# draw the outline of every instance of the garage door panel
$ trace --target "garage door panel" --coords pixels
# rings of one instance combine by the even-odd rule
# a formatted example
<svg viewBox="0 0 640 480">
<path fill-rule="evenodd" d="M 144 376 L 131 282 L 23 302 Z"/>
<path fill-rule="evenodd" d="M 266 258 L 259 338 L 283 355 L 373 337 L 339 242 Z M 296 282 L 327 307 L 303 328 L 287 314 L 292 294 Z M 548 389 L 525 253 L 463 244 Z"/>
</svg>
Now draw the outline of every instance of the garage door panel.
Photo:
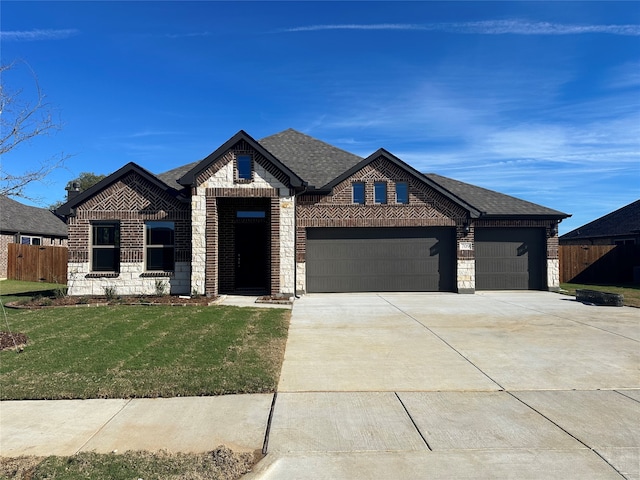
<svg viewBox="0 0 640 480">
<path fill-rule="evenodd" d="M 475 234 L 476 282 L 476 290 L 536 289 L 542 289 L 546 283 L 544 279 L 546 255 L 544 236 L 544 230 L 539 228 L 477 228 Z"/>
<path fill-rule="evenodd" d="M 439 228 L 357 228 L 341 229 L 328 228 L 324 229 L 308 229 L 307 234 L 307 291 L 312 292 L 397 291 L 425 291 L 452 290 L 455 265 L 455 242 L 453 229 Z"/>
</svg>

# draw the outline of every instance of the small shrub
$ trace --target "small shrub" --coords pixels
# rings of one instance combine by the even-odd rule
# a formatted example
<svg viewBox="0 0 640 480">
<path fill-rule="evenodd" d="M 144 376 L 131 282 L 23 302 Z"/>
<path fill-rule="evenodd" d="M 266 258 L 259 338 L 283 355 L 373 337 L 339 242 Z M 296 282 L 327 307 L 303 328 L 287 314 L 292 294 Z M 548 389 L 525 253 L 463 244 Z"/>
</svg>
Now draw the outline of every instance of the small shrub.
<svg viewBox="0 0 640 480">
<path fill-rule="evenodd" d="M 116 299 L 117 297 L 117 292 L 115 287 L 113 286 L 105 286 L 104 289 L 104 293 L 107 301 L 112 301 Z"/>
<path fill-rule="evenodd" d="M 84 296 L 82 296 L 78 298 L 77 303 L 80 304 L 88 304 L 89 302 L 89 301 L 88 297 Z"/>
<path fill-rule="evenodd" d="M 200 295 L 195 287 L 193 288 L 192 289 L 191 296 L 194 298 L 199 298 L 200 296 Z"/>
<path fill-rule="evenodd" d="M 164 296 L 167 294 L 168 286 L 167 282 L 160 280 L 156 280 L 155 283 L 155 295 L 158 296 Z"/>
<path fill-rule="evenodd" d="M 67 287 L 63 285 L 58 285 L 54 290 L 54 294 L 55 298 L 62 298 L 66 296 L 67 294 Z"/>
</svg>

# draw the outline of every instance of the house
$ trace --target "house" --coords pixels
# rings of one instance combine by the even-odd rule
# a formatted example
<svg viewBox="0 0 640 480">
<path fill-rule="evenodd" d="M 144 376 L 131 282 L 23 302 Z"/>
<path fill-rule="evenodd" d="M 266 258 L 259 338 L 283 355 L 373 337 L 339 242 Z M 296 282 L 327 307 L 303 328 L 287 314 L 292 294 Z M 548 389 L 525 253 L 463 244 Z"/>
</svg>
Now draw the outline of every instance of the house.
<svg viewBox="0 0 640 480">
<path fill-rule="evenodd" d="M 560 237 L 559 241 L 561 245 L 640 245 L 640 199 L 631 203 L 565 234 Z"/>
<path fill-rule="evenodd" d="M 67 224 L 50 210 L 25 205 L 5 196 L 0 194 L 0 278 L 6 278 L 8 265 L 8 245 L 14 243 L 49 246 L 67 246 Z"/>
<path fill-rule="evenodd" d="M 271 295 L 315 292 L 402 291 L 444 291 L 468 293 L 483 289 L 559 289 L 557 224 L 568 214 L 441 176 L 423 174 L 382 148 L 365 159 L 291 129 L 257 141 L 241 130 L 203 160 L 156 175 L 131 162 L 58 208 L 57 213 L 67 218 L 69 233 L 69 294 L 74 295 L 100 295 L 107 286 L 122 294 L 152 294 L 158 282 L 166 282 L 173 294 L 266 293 Z"/>
</svg>

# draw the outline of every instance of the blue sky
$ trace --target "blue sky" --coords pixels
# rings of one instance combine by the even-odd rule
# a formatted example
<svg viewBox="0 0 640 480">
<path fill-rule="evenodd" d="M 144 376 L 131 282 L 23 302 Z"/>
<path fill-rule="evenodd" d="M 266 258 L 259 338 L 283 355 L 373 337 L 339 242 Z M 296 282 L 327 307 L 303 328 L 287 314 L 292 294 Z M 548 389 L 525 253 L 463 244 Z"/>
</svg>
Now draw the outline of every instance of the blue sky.
<svg viewBox="0 0 640 480">
<path fill-rule="evenodd" d="M 62 153 L 73 155 L 43 184 L 33 184 L 27 191 L 45 206 L 63 198 L 66 183 L 83 171 L 109 174 L 131 160 L 156 174 L 203 158 L 242 128 L 257 140 L 290 127 L 365 157 L 382 146 L 421 171 L 438 173 L 573 214 L 559 226 L 561 234 L 640 198 L 640 3 L 632 2 L 166 2 L 1 2 L 2 63 L 23 59 L 33 70 L 64 128 L 52 136 L 40 137 L 3 157 L 3 169 L 14 174 Z M 3 79 L 27 99 L 35 93 L 27 65 L 20 63 Z"/>
</svg>

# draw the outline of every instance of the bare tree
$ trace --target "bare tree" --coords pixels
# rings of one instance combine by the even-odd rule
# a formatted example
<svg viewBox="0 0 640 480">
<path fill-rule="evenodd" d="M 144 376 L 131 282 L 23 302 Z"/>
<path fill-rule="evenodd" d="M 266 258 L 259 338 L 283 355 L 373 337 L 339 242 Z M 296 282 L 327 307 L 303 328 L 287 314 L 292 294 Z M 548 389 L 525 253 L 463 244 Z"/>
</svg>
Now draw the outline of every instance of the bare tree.
<svg viewBox="0 0 640 480">
<path fill-rule="evenodd" d="M 47 102 L 44 94 L 41 89 L 36 75 L 32 68 L 24 61 L 0 65 L 0 158 L 39 136 L 48 135 L 62 128 L 62 124 L 53 117 L 53 107 Z M 20 197 L 34 200 L 25 193 L 26 188 L 30 183 L 44 181 L 51 172 L 63 166 L 69 155 L 60 154 L 47 160 L 41 160 L 35 167 L 19 171 L 7 168 L 6 161 L 0 162 L 0 195 Z M 6 85 L 5 76 L 19 63 L 23 64 L 29 71 L 34 83 L 34 95 L 30 95 L 31 100 L 25 97 L 24 89 L 12 90 Z"/>
</svg>

